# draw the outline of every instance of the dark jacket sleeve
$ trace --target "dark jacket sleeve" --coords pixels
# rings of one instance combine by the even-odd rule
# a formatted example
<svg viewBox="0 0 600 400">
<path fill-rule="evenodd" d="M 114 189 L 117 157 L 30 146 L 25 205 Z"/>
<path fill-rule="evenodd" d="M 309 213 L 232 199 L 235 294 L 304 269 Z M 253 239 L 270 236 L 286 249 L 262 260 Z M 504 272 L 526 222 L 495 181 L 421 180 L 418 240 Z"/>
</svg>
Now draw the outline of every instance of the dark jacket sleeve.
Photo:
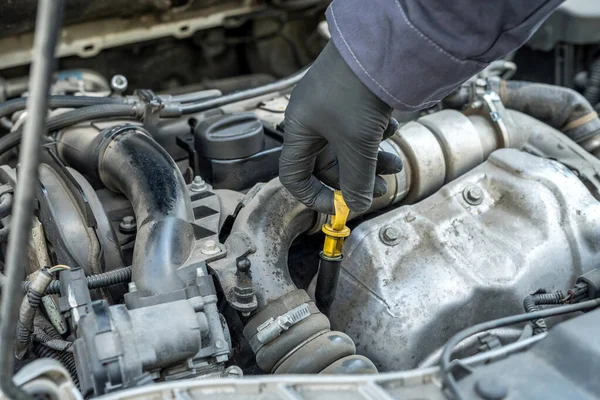
<svg viewBox="0 0 600 400">
<path fill-rule="evenodd" d="M 333 41 L 345 60 L 362 81 L 385 102 L 396 109 L 408 111 L 432 106 L 469 78 L 484 68 L 489 62 L 502 57 L 523 44 L 549 15 L 564 0 L 334 0 L 327 11 L 327 18 Z"/>
</svg>

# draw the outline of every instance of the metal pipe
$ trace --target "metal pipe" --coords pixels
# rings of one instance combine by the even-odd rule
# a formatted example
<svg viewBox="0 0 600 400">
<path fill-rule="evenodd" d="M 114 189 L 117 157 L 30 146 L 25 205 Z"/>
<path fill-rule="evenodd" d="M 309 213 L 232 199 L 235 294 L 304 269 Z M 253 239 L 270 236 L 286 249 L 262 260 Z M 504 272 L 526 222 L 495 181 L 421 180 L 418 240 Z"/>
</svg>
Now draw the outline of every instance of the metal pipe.
<svg viewBox="0 0 600 400">
<path fill-rule="evenodd" d="M 35 192 L 38 181 L 38 169 L 41 150 L 40 142 L 42 135 L 46 134 L 46 116 L 49 91 L 54 64 L 54 54 L 59 35 L 63 6 L 63 0 L 39 0 L 34 41 L 34 53 L 30 81 L 31 95 L 28 99 L 27 110 L 30 118 L 24 130 L 23 141 L 19 159 L 20 163 L 11 228 L 6 259 L 6 283 L 2 291 L 0 335 L 0 371 L 0 388 L 6 397 L 13 399 L 27 399 L 32 398 L 13 383 L 15 329 L 21 297 L 20 281 L 23 279 L 27 257 L 26 249 L 32 224 Z"/>
</svg>

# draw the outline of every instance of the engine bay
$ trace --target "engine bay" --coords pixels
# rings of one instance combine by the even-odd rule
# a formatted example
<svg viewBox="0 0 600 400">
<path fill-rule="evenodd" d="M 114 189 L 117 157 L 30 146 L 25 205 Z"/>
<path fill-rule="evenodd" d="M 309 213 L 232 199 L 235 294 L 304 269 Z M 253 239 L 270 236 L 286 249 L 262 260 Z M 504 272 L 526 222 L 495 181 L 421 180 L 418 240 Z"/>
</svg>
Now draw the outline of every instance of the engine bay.
<svg viewBox="0 0 600 400">
<path fill-rule="evenodd" d="M 499 61 L 465 83 L 437 106 L 411 115 L 396 113 L 397 129 L 379 148 L 402 158 L 403 171 L 384 177 L 389 189 L 365 214 L 350 213 L 347 224 L 350 229 L 327 302 L 317 287 L 321 252 L 331 217 L 311 210 L 294 199 L 278 180 L 279 157 L 283 143 L 284 113 L 292 90 L 328 37 L 322 19 L 323 1 L 224 2 L 142 2 L 126 12 L 138 23 L 144 23 L 139 15 L 157 7 L 171 15 L 152 23 L 143 43 L 126 42 L 138 26 L 114 26 L 113 41 L 88 41 L 85 35 L 58 47 L 59 65 L 48 100 L 47 135 L 43 136 L 32 228 L 30 232 L 15 342 L 16 378 L 30 383 L 41 377 L 54 381 L 61 398 L 144 398 L 206 382 L 242 382 L 237 389 L 222 389 L 219 395 L 277 391 L 269 381 L 258 387 L 243 389 L 247 377 L 302 374 L 317 379 L 329 375 L 346 377 L 335 385 L 368 385 L 367 379 L 398 379 L 402 384 L 380 384 L 386 391 L 408 386 L 423 398 L 441 398 L 445 358 L 471 361 L 462 365 L 465 385 L 483 368 L 494 368 L 515 354 L 529 357 L 565 325 L 594 315 L 523 319 L 508 326 L 489 327 L 460 340 L 449 351 L 446 344 L 467 328 L 513 315 L 570 307 L 572 311 L 589 311 L 597 307 L 600 294 L 600 122 L 595 91 L 513 79 L 519 58 Z M 13 199 L 21 181 L 19 160 L 24 129 L 30 122 L 26 68 L 30 61 L 16 45 L 31 35 L 26 27 L 7 27 L 0 41 L 0 174 L 0 255 L 3 269 L 12 227 Z M 96 24 L 86 14 L 114 18 L 107 9 L 67 15 L 67 36 Z M 204 68 L 174 64 L 192 53 L 191 46 L 202 47 Z M 137 53 L 144 67 L 116 63 Z M 593 44 L 578 52 L 595 55 L 599 46 Z M 44 367 L 38 362 L 49 359 L 60 364 Z M 308 384 L 293 376 L 287 385 Z M 211 394 L 208 385 L 192 396 Z M 595 85 L 591 66 L 587 85 Z M 165 50 L 159 60 L 153 52 Z"/>
</svg>

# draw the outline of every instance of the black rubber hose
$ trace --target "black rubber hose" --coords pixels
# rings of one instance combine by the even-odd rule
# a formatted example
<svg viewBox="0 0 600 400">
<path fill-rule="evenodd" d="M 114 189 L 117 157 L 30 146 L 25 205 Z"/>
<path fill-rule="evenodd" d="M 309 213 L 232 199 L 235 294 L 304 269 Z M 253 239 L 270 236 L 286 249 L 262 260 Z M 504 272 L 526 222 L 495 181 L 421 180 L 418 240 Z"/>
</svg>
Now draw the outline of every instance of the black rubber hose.
<svg viewBox="0 0 600 400">
<path fill-rule="evenodd" d="M 452 337 L 446 344 L 442 353 L 440 361 L 440 367 L 444 382 L 444 386 L 450 389 L 456 400 L 461 400 L 463 398 L 453 375 L 450 363 L 453 349 L 463 340 L 477 333 L 506 326 L 524 322 L 529 320 L 556 316 L 574 312 L 591 310 L 600 306 L 600 299 L 597 299 L 570 305 L 565 305 L 553 308 L 537 311 L 530 313 L 519 314 L 480 323 L 459 332 Z"/>
<path fill-rule="evenodd" d="M 110 271 L 95 275 L 87 276 L 87 280 L 89 290 L 103 288 L 121 283 L 129 282 L 131 279 L 132 270 L 130 266 L 116 270 Z M 60 282 L 57 280 L 53 280 L 46 290 L 45 294 L 60 294 Z M 27 293 L 30 285 L 30 281 L 26 281 L 22 283 L 23 292 Z M 0 285 L 4 282 L 0 279 Z"/>
<path fill-rule="evenodd" d="M 315 292 L 315 303 L 321 312 L 327 316 L 329 316 L 330 309 L 335 299 L 336 291 L 337 288 L 342 257 L 332 258 L 326 257 L 321 252 Z"/>
<path fill-rule="evenodd" d="M 135 117 L 137 114 L 135 106 L 131 104 L 99 104 L 74 110 L 53 116 L 47 119 L 47 126 L 49 132 L 82 122 L 97 119 L 124 117 Z M 0 138 L 0 155 L 19 145 L 22 137 L 23 127 Z"/>
<path fill-rule="evenodd" d="M 80 108 L 94 105 L 109 104 L 123 104 L 126 99 L 114 97 L 103 97 L 81 96 L 54 95 L 48 98 L 48 108 Z M 0 103 L 0 118 L 6 117 L 18 111 L 24 110 L 26 106 L 27 97 L 21 97 Z"/>
<path fill-rule="evenodd" d="M 561 304 L 562 298 L 563 300 L 565 296 L 561 291 L 553 293 L 545 293 L 533 294 L 526 297 L 523 302 L 524 309 L 527 313 L 531 313 L 539 310 L 538 305 Z M 530 320 L 533 328 L 533 334 L 535 335 L 539 334 L 548 330 L 546 321 L 542 318 Z"/>
<path fill-rule="evenodd" d="M 489 82 L 492 90 L 498 93 L 505 107 L 511 109 L 525 113 L 561 131 L 575 141 L 579 142 L 600 132 L 600 120 L 597 113 L 587 99 L 581 94 L 571 89 L 558 86 L 536 83 L 517 81 L 504 81 L 490 78 Z"/>
<path fill-rule="evenodd" d="M 600 58 L 598 58 L 591 65 L 587 83 L 586 87 L 584 91 L 584 97 L 593 105 L 597 105 L 600 101 Z"/>
<path fill-rule="evenodd" d="M 200 102 L 183 105 L 181 109 L 182 113 L 185 114 L 197 113 L 236 102 L 245 100 L 275 92 L 283 90 L 295 85 L 302 79 L 310 67 L 310 65 L 285 78 L 265 85 L 250 89 L 240 91 L 216 98 Z"/>
</svg>

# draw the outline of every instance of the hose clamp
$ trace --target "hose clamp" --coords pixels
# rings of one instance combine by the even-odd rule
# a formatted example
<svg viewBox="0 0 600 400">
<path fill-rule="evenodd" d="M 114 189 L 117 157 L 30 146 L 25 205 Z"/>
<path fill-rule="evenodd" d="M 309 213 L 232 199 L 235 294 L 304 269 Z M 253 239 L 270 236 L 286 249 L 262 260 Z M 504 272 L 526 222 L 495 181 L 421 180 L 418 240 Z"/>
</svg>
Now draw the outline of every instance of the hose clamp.
<svg viewBox="0 0 600 400">
<path fill-rule="evenodd" d="M 293 326 L 299 323 L 318 311 L 314 305 L 311 310 L 309 303 L 305 303 L 275 318 L 273 317 L 270 318 L 257 327 L 257 333 L 250 339 L 249 343 L 254 352 L 256 353 L 265 345 L 273 341 L 280 336 L 283 332 L 288 330 Z"/>
</svg>

